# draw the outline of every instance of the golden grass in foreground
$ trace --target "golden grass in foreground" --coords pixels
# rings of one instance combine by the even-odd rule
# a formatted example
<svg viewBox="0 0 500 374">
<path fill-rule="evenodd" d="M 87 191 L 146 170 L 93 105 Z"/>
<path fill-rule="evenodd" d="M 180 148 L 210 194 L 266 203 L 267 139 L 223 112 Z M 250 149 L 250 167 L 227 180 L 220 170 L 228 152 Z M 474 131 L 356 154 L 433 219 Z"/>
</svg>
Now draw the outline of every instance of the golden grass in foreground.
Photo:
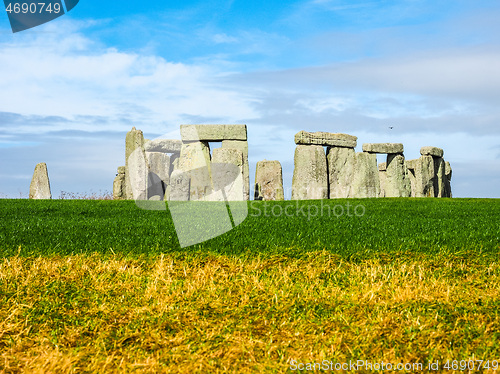
<svg viewBox="0 0 500 374">
<path fill-rule="evenodd" d="M 216 373 L 285 372 L 289 367 L 291 358 L 303 362 L 319 362 L 325 359 L 337 362 L 360 359 L 376 362 L 424 362 L 451 359 L 500 359 L 500 319 L 499 314 L 500 274 L 498 262 L 485 265 L 474 260 L 428 257 L 369 261 L 358 263 L 345 262 L 338 257 L 321 252 L 302 259 L 282 257 L 262 258 L 241 258 L 199 254 L 195 256 L 167 255 L 151 259 L 87 256 L 25 258 L 13 257 L 2 260 L 0 267 L 0 369 L 4 372 L 59 373 L 80 372 L 155 372 L 184 373 L 197 372 Z"/>
</svg>

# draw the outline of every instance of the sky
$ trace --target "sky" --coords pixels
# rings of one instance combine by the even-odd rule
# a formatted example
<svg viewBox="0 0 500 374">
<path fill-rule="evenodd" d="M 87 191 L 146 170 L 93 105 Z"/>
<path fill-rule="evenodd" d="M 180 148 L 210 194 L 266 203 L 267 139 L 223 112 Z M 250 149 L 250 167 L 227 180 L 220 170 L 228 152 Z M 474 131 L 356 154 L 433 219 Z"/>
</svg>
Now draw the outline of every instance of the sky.
<svg viewBox="0 0 500 374">
<path fill-rule="evenodd" d="M 203 123 L 242 123 L 248 126 L 250 175 L 253 184 L 256 162 L 264 159 L 281 161 L 286 196 L 290 197 L 294 151 L 294 134 L 301 130 L 345 133 L 358 136 L 357 152 L 365 142 L 399 142 L 404 144 L 406 159 L 418 158 L 421 146 L 435 146 L 445 149 L 444 157 L 453 167 L 452 188 L 454 197 L 500 197 L 500 21 L 500 0 L 455 1 L 425 0 L 387 1 L 302 0 L 288 2 L 269 0 L 235 1 L 112 1 L 80 0 L 79 4 L 67 14 L 41 26 L 13 34 L 4 11 L 0 19 L 0 197 L 27 198 L 34 167 L 39 162 L 47 162 L 53 197 L 58 198 L 62 192 L 85 194 L 111 191 L 117 167 L 125 164 L 125 134 L 134 126 L 143 131 L 146 138 L 152 139 L 178 130 L 180 124 Z"/>
</svg>

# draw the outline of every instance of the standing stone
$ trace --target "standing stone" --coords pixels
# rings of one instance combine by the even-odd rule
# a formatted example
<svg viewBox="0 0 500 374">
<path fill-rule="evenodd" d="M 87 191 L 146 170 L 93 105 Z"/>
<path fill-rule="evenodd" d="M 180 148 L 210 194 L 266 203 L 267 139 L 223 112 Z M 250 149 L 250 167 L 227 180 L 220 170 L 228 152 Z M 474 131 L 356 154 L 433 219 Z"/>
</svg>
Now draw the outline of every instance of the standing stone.
<svg viewBox="0 0 500 374">
<path fill-rule="evenodd" d="M 50 185 L 46 163 L 40 163 L 36 165 L 30 186 L 29 199 L 52 199 Z"/>
<path fill-rule="evenodd" d="M 284 200 L 284 194 L 282 172 L 282 168 L 279 161 L 270 161 L 265 160 L 257 162 L 256 166 L 255 187 L 255 191 L 254 200 Z"/>
<path fill-rule="evenodd" d="M 210 153 L 208 142 L 191 142 L 183 144 L 181 149 L 178 168 L 189 176 L 190 182 L 190 196 L 189 200 L 193 201 L 202 200 L 210 200 L 209 195 L 212 195 L 213 189 L 211 176 Z"/>
<path fill-rule="evenodd" d="M 355 165 L 354 176 L 352 186 L 352 197 L 359 198 L 372 198 L 380 196 L 380 183 L 379 179 L 376 154 L 364 152 L 355 153 Z"/>
<path fill-rule="evenodd" d="M 144 141 L 143 132 L 134 127 L 126 134 L 125 159 L 125 183 L 126 199 L 147 199 L 147 172 L 146 157 L 144 147 Z M 133 166 L 131 169 L 131 163 Z"/>
<path fill-rule="evenodd" d="M 415 197 L 435 197 L 435 190 L 434 190 L 436 175 L 434 161 L 432 156 L 428 155 L 422 155 L 417 161 L 415 171 Z"/>
<path fill-rule="evenodd" d="M 236 149 L 241 151 L 243 155 L 243 180 L 244 196 L 245 200 L 249 200 L 250 190 L 249 170 L 248 153 L 248 141 L 232 140 L 222 140 L 222 148 L 232 149 Z"/>
<path fill-rule="evenodd" d="M 170 183 L 167 187 L 167 194 L 169 201 L 188 201 L 190 194 L 190 179 L 189 174 L 180 170 L 174 170 L 170 176 Z"/>
<path fill-rule="evenodd" d="M 407 197 L 411 196 L 411 184 L 409 180 L 407 169 L 406 169 L 404 156 L 401 154 L 387 154 L 386 179 L 384 188 L 386 197 Z"/>
<path fill-rule="evenodd" d="M 445 185 L 446 197 L 452 197 L 451 186 L 452 169 L 450 164 L 447 160 L 445 163 Z"/>
<path fill-rule="evenodd" d="M 447 197 L 446 194 L 446 183 L 445 166 L 445 162 L 443 158 L 441 157 L 433 157 L 434 162 L 435 166 L 434 167 L 436 171 L 435 186 L 435 197 Z"/>
<path fill-rule="evenodd" d="M 214 188 L 213 194 L 210 198 L 211 201 L 244 201 L 243 164 L 243 154 L 240 150 L 232 148 L 217 148 L 213 150 L 211 170 L 212 172 L 212 180 Z"/>
<path fill-rule="evenodd" d="M 328 182 L 326 156 L 323 147 L 319 145 L 297 145 L 294 158 L 294 170 L 292 184 L 292 200 L 324 199 L 328 199 Z"/>
<path fill-rule="evenodd" d="M 347 198 L 352 196 L 352 184 L 354 176 L 355 162 L 355 152 L 354 148 L 336 147 L 329 147 L 327 153 L 329 184 L 329 199 L 338 198 Z"/>
<path fill-rule="evenodd" d="M 116 176 L 113 182 L 113 199 L 116 200 L 122 200 L 126 199 L 125 182 L 125 166 L 122 166 L 118 167 Z"/>
<path fill-rule="evenodd" d="M 379 175 L 380 185 L 380 190 L 379 197 L 384 197 L 386 196 L 385 189 L 387 179 L 387 175 L 386 170 L 387 172 L 386 162 L 381 162 L 383 163 L 378 164 Z"/>
<path fill-rule="evenodd" d="M 417 163 L 420 162 L 419 159 L 415 159 L 411 160 L 407 160 L 405 161 L 408 172 L 408 178 L 409 176 L 411 195 L 410 193 L 411 198 L 416 196 L 416 177 L 415 173 Z"/>
<path fill-rule="evenodd" d="M 170 156 L 165 153 L 155 152 L 146 152 L 146 156 L 147 158 L 149 171 L 148 172 L 148 200 L 157 195 L 156 200 L 163 200 L 170 180 Z"/>
</svg>

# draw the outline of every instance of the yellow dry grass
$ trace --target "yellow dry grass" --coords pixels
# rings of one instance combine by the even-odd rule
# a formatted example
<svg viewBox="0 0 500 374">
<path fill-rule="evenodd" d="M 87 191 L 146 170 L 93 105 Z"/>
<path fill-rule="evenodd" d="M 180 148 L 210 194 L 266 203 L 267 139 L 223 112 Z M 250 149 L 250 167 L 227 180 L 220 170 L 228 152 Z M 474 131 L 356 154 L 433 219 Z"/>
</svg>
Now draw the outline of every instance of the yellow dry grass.
<svg viewBox="0 0 500 374">
<path fill-rule="evenodd" d="M 171 373 L 240 373 L 283 372 L 290 370 L 291 360 L 303 362 L 364 360 L 399 363 L 473 359 L 500 360 L 500 318 L 498 313 L 500 290 L 500 271 L 498 263 L 482 264 L 472 259 L 435 257 L 374 259 L 360 262 L 350 262 L 324 251 L 299 259 L 284 257 L 231 257 L 206 254 L 190 255 L 165 255 L 154 258 L 130 258 L 114 256 L 85 255 L 27 258 L 18 256 L 4 259 L 0 265 L 0 371 L 6 373 L 108 373 L 123 372 L 146 373 L 166 372 Z"/>
</svg>

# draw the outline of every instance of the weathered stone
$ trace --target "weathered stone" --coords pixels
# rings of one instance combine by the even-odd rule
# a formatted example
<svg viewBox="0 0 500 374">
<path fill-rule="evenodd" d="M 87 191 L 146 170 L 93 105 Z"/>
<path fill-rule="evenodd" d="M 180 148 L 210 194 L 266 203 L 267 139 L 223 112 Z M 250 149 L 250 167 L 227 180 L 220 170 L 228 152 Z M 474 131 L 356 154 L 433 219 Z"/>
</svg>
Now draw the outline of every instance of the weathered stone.
<svg viewBox="0 0 500 374">
<path fill-rule="evenodd" d="M 429 146 L 424 146 L 426 147 L 421 147 L 420 152 L 421 155 L 428 155 L 436 157 L 443 157 L 444 153 L 443 149 L 437 147 Z"/>
<path fill-rule="evenodd" d="M 241 151 L 243 155 L 243 180 L 244 196 L 245 200 L 249 200 L 250 190 L 249 168 L 248 155 L 248 141 L 230 140 L 222 140 L 222 148 L 233 149 L 237 149 Z"/>
<path fill-rule="evenodd" d="M 408 172 L 408 176 L 410 184 L 410 192 L 411 190 L 410 196 L 415 198 L 416 194 L 416 178 L 415 171 L 417 167 L 417 163 L 421 162 L 420 161 L 419 159 L 414 159 L 412 160 L 405 160 L 406 167 Z"/>
<path fill-rule="evenodd" d="M 180 129 L 182 141 L 212 141 L 219 142 L 225 140 L 247 140 L 247 130 L 246 125 L 242 124 L 231 125 L 233 124 L 221 125 L 181 125 Z"/>
<path fill-rule="evenodd" d="M 212 153 L 212 163 L 211 167 L 212 175 L 212 179 L 214 190 L 210 199 L 213 201 L 244 201 L 243 164 L 243 154 L 240 150 L 232 148 L 215 148 Z"/>
<path fill-rule="evenodd" d="M 166 195 L 169 201 L 188 201 L 190 196 L 190 178 L 188 173 L 181 170 L 174 170 L 170 176 L 170 183 L 167 187 L 167 191 Z"/>
<path fill-rule="evenodd" d="M 411 184 L 405 164 L 405 160 L 403 154 L 387 154 L 386 173 L 386 180 L 384 185 L 385 197 L 407 197 L 411 196 Z"/>
<path fill-rule="evenodd" d="M 148 200 L 151 195 L 148 190 L 148 183 L 149 169 L 147 159 L 143 147 L 137 147 L 130 155 L 127 160 L 126 177 L 126 188 L 130 188 L 131 196 L 127 194 L 127 198 L 131 198 L 135 200 Z"/>
<path fill-rule="evenodd" d="M 371 153 L 388 154 L 395 154 L 402 153 L 404 152 L 404 148 L 402 143 L 364 143 L 361 149 L 365 152 Z"/>
<path fill-rule="evenodd" d="M 265 160 L 257 162 L 256 166 L 255 189 L 254 200 L 284 200 L 284 194 L 282 172 L 282 168 L 279 161 L 272 161 Z"/>
<path fill-rule="evenodd" d="M 144 139 L 142 131 L 134 127 L 126 134 L 125 147 L 125 166 L 126 170 L 125 175 L 125 199 L 134 199 L 134 196 L 141 196 L 142 200 L 146 198 L 145 192 L 146 188 L 146 180 L 147 176 L 146 172 L 144 144 Z M 133 163 L 140 166 L 140 170 L 130 170 L 130 165 L 132 153 L 134 158 Z M 134 184 L 137 190 L 133 191 L 131 178 L 135 178 L 140 178 L 133 181 Z M 142 193 L 137 189 L 143 189 Z M 137 148 L 138 152 L 134 153 Z"/>
<path fill-rule="evenodd" d="M 446 186 L 447 179 L 445 173 L 445 160 L 441 157 L 433 157 L 434 161 L 434 170 L 436 171 L 435 186 L 435 197 L 447 197 Z"/>
<path fill-rule="evenodd" d="M 351 197 L 360 198 L 367 198 L 378 197 L 380 194 L 380 181 L 379 179 L 376 154 L 364 152 L 355 153 L 355 163 L 354 176 L 352 184 L 352 190 Z"/>
<path fill-rule="evenodd" d="M 386 171 L 387 169 L 387 164 L 386 162 L 382 162 L 378 164 L 378 170 L 381 171 Z"/>
<path fill-rule="evenodd" d="M 116 200 L 121 200 L 126 199 L 125 182 L 125 168 L 124 166 L 120 166 L 117 170 L 117 174 L 113 182 L 113 199 Z"/>
<path fill-rule="evenodd" d="M 292 200 L 324 199 L 328 198 L 328 184 L 326 156 L 323 147 L 319 145 L 297 145 L 294 158 L 294 170 L 292 184 Z"/>
<path fill-rule="evenodd" d="M 411 169 L 412 170 L 416 169 L 416 166 L 419 161 L 418 159 L 414 159 L 410 160 L 405 160 L 405 162 L 407 169 Z"/>
<path fill-rule="evenodd" d="M 387 174 L 386 169 L 381 170 L 380 167 L 380 163 L 379 166 L 379 176 L 380 188 L 379 197 L 386 197 L 386 193 L 385 191 L 387 180 Z"/>
<path fill-rule="evenodd" d="M 156 196 L 155 200 L 163 200 L 169 183 L 170 183 L 170 156 L 165 153 L 157 152 L 146 152 L 146 156 L 148 163 L 148 200 Z"/>
<path fill-rule="evenodd" d="M 180 153 L 182 142 L 181 140 L 161 139 L 157 139 L 145 142 L 144 147 L 146 152 L 152 152 L 173 153 Z"/>
<path fill-rule="evenodd" d="M 415 197 L 435 197 L 435 191 L 434 187 L 435 183 L 436 175 L 433 157 L 428 155 L 423 155 L 419 158 L 414 170 L 415 178 Z"/>
<path fill-rule="evenodd" d="M 30 186 L 29 197 L 31 199 L 52 199 L 50 185 L 46 163 L 38 163 L 35 168 Z"/>
<path fill-rule="evenodd" d="M 189 200 L 195 201 L 198 200 L 210 200 L 210 196 L 213 192 L 213 188 L 211 176 L 210 153 L 208 142 L 192 142 L 190 143 L 184 143 L 181 149 L 178 168 L 186 173 L 190 179 L 190 195 Z"/>
<path fill-rule="evenodd" d="M 317 132 L 312 133 L 302 130 L 295 135 L 295 143 L 299 145 L 317 145 L 328 146 L 345 147 L 352 148 L 356 147 L 357 143 L 357 137 L 351 135 L 339 133 Z"/>
<path fill-rule="evenodd" d="M 444 197 L 452 197 L 451 185 L 452 169 L 450 164 L 447 160 L 445 163 L 445 194 L 446 196 Z"/>
<path fill-rule="evenodd" d="M 337 198 L 344 198 L 351 197 L 352 191 L 352 182 L 354 177 L 355 161 L 355 152 L 353 148 L 335 147 L 329 147 L 327 151 L 328 170 L 329 180 L 329 195 L 330 199 Z"/>
</svg>

